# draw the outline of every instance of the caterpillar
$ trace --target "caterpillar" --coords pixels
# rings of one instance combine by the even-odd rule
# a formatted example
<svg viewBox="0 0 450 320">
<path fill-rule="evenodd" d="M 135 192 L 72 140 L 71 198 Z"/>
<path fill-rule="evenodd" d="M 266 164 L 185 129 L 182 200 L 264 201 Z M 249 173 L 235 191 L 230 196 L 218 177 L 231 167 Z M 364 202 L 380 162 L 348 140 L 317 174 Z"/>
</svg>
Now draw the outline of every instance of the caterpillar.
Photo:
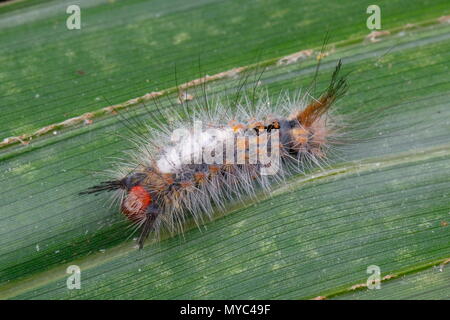
<svg viewBox="0 0 450 320">
<path fill-rule="evenodd" d="M 212 101 L 197 102 L 198 106 L 183 113 L 179 111 L 157 111 L 166 121 L 154 119 L 153 124 L 148 124 L 145 135 L 139 135 L 133 140 L 137 150 L 126 158 L 114 171 L 113 177 L 80 193 L 85 194 L 96 194 L 107 191 L 114 191 L 114 197 L 120 204 L 120 211 L 141 231 L 138 240 L 139 249 L 143 248 L 144 242 L 152 231 L 157 235 L 163 227 L 171 232 L 182 231 L 186 218 L 191 216 L 198 225 L 211 216 L 215 209 L 224 207 L 228 201 L 254 196 L 259 189 L 267 190 L 294 173 L 304 172 L 308 167 L 318 165 L 326 161 L 330 148 L 338 141 L 340 126 L 329 114 L 334 102 L 344 95 L 348 88 L 346 77 L 340 75 L 342 64 L 339 59 L 328 86 L 316 99 L 299 92 L 292 97 L 286 93 L 281 93 L 276 101 L 272 104 L 267 93 L 258 98 L 245 94 L 234 101 L 223 101 L 218 98 Z"/>
</svg>

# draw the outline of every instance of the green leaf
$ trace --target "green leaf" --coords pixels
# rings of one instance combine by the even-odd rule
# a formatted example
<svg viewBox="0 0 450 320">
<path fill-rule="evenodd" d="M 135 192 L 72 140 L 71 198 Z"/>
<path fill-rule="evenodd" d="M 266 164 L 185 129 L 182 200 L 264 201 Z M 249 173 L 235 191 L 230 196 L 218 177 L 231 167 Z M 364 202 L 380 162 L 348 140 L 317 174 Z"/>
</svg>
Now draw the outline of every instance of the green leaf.
<svg viewBox="0 0 450 320">
<path fill-rule="evenodd" d="M 58 1 L 23 1 L 0 7 L 1 51 L 0 139 L 23 134 L 28 145 L 5 143 L 0 151 L 0 298 L 27 299 L 129 299 L 222 298 L 297 299 L 327 297 L 351 299 L 366 298 L 445 298 L 446 271 L 432 271 L 450 257 L 450 141 L 449 70 L 450 24 L 440 23 L 437 18 L 450 14 L 445 1 L 380 1 L 383 29 L 392 32 L 374 43 L 365 41 L 368 2 L 348 1 L 344 4 L 298 1 L 249 1 L 244 7 L 240 1 L 135 1 L 81 1 L 82 29 L 70 31 L 65 28 L 66 4 Z M 206 73 L 211 75 L 245 65 L 249 75 L 259 74 L 258 62 L 267 67 L 260 81 L 274 100 L 281 91 L 307 87 L 315 73 L 315 58 L 328 28 L 332 39 L 318 76 L 318 91 L 326 86 L 337 59 L 342 58 L 351 88 L 335 110 L 344 120 L 359 119 L 354 142 L 330 159 L 331 165 L 295 177 L 254 201 L 230 205 L 228 211 L 198 229 L 190 222 L 185 233 L 148 244 L 141 252 L 135 249 L 125 218 L 106 205 L 106 197 L 81 197 L 76 194 L 100 180 L 89 172 L 111 168 L 112 158 L 129 149 L 129 142 L 118 135 L 126 132 L 122 118 L 101 109 L 112 103 L 122 104 L 116 108 L 129 108 L 129 121 L 149 121 L 148 109 L 155 108 L 150 99 L 145 109 L 139 100 L 123 103 L 153 91 L 167 90 L 160 100 L 163 108 L 175 100 L 175 67 L 179 85 Z M 208 92 L 230 92 L 247 74 L 243 72 L 208 83 Z M 383 279 L 380 290 L 365 289 L 368 265 L 378 265 Z M 306 49 L 316 49 L 316 53 L 302 62 L 285 65 L 277 63 L 281 57 Z M 67 266 L 78 265 L 81 269 L 81 290 L 67 290 Z M 93 111 L 90 122 L 60 122 Z M 35 134 L 36 130 L 54 124 L 46 135 Z M 200 87 L 189 91 L 199 97 Z"/>
</svg>

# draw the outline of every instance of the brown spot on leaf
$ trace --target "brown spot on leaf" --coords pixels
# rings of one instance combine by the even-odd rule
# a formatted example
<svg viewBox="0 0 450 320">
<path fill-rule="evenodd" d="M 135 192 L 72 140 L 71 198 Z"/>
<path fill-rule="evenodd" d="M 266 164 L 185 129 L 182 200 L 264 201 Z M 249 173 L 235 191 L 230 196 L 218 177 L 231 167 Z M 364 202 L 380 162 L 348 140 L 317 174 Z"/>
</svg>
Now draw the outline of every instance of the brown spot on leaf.
<svg viewBox="0 0 450 320">
<path fill-rule="evenodd" d="M 365 38 L 365 42 L 366 41 L 373 43 L 378 42 L 381 40 L 378 38 L 385 36 L 390 35 L 390 32 L 388 31 L 372 31 L 372 32 L 368 34 Z"/>
<path fill-rule="evenodd" d="M 288 65 L 297 62 L 298 60 L 302 60 L 312 55 L 313 54 L 313 50 L 311 49 L 306 49 L 308 50 L 303 50 L 290 55 L 284 57 L 279 60 L 278 59 L 277 65 Z"/>
<path fill-rule="evenodd" d="M 446 15 L 448 16 L 441 16 L 439 19 L 438 17 L 438 22 L 443 23 L 450 23 L 450 15 Z"/>
</svg>

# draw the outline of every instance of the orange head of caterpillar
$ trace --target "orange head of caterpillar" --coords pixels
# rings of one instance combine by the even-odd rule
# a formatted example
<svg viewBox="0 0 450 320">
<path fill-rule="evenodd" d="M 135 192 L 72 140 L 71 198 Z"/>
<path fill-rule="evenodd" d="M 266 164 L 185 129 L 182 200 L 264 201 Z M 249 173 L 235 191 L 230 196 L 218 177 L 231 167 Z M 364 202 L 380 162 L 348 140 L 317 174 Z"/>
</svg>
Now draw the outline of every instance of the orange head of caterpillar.
<svg viewBox="0 0 450 320">
<path fill-rule="evenodd" d="M 121 211 L 128 219 L 141 226 L 141 233 L 138 240 L 140 250 L 142 248 L 145 240 L 152 229 L 157 217 L 161 213 L 151 194 L 142 184 L 143 181 L 147 175 L 137 172 L 139 173 L 133 173 L 122 179 L 105 181 L 82 192 L 79 194 L 97 194 L 104 191 L 126 190 L 127 194 L 121 204 Z"/>
<path fill-rule="evenodd" d="M 102 182 L 101 184 L 94 186 L 85 191 L 84 191 L 79 194 L 87 194 L 103 192 L 103 191 L 126 190 L 127 193 L 121 204 L 121 211 L 127 218 L 133 221 L 141 221 L 145 220 L 149 211 L 149 208 L 152 203 L 152 197 L 150 193 L 141 183 L 145 177 L 145 174 L 141 173 L 133 173 L 120 180 L 114 180 Z"/>
<path fill-rule="evenodd" d="M 121 210 L 124 215 L 129 219 L 133 221 L 141 221 L 146 218 L 147 210 L 152 202 L 152 198 L 150 193 L 141 185 L 135 185 L 130 188 L 127 195 L 122 202 L 121 206 Z"/>
</svg>

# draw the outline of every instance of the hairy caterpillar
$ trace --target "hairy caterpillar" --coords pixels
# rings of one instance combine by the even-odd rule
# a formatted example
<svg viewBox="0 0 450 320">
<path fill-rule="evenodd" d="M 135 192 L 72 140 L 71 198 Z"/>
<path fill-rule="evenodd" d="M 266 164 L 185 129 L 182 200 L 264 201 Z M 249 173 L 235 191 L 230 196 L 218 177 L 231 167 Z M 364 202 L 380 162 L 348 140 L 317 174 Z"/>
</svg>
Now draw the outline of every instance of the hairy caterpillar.
<svg viewBox="0 0 450 320">
<path fill-rule="evenodd" d="M 339 134 L 339 125 L 329 117 L 330 107 L 348 90 L 345 77 L 340 76 L 341 65 L 339 61 L 324 92 L 315 99 L 299 94 L 292 98 L 283 93 L 273 105 L 267 95 L 257 99 L 245 95 L 228 104 L 219 100 L 211 102 L 205 98 L 204 106 L 188 113 L 187 119 L 177 112 L 165 116 L 175 118 L 171 127 L 158 121 L 157 128 L 148 126 L 148 135 L 136 137 L 135 143 L 138 149 L 134 156 L 116 170 L 113 178 L 90 188 L 80 194 L 98 193 L 105 191 L 115 191 L 115 196 L 120 202 L 121 212 L 141 230 L 138 241 L 140 249 L 152 230 L 157 234 L 162 227 L 172 232 L 182 230 L 184 220 L 190 214 L 198 224 L 206 217 L 210 217 L 214 208 L 222 208 L 228 200 L 254 195 L 258 188 L 269 189 L 272 184 L 282 181 L 287 175 L 297 172 L 304 172 L 307 167 L 319 164 L 326 160 L 328 151 Z"/>
</svg>

